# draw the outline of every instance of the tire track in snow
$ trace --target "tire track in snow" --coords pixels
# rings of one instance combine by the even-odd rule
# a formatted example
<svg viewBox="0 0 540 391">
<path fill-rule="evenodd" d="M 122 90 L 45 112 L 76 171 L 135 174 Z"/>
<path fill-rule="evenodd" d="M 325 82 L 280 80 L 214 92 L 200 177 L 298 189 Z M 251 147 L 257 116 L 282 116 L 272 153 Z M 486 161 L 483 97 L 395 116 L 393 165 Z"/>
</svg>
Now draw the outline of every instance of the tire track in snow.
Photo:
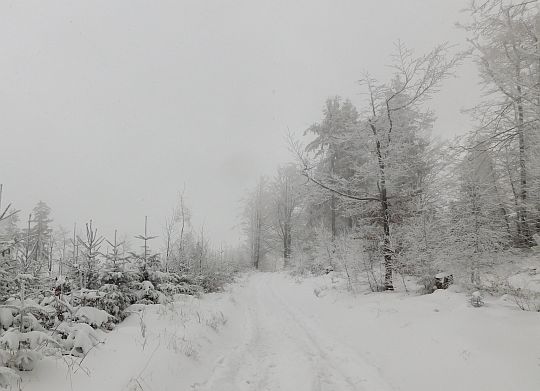
<svg viewBox="0 0 540 391">
<path fill-rule="evenodd" d="M 396 389 L 386 382 L 382 376 L 378 367 L 369 363 L 366 359 L 356 352 L 340 343 L 326 333 L 315 327 L 314 320 L 307 317 L 302 310 L 292 305 L 284 298 L 265 280 L 266 291 L 270 293 L 281 305 L 293 322 L 297 324 L 303 331 L 310 342 L 310 346 L 317 350 L 322 363 L 327 367 L 333 369 L 331 378 L 337 378 L 333 374 L 338 374 L 338 380 L 341 376 L 341 381 L 349 386 L 351 390 L 375 390 L 380 391 Z M 345 390 L 349 388 L 338 388 L 337 390 Z"/>
<path fill-rule="evenodd" d="M 356 354 L 342 346 L 338 345 L 322 332 L 311 327 L 312 321 L 304 317 L 270 286 L 268 275 L 257 274 L 251 277 L 248 283 L 237 300 L 240 305 L 245 305 L 245 322 L 246 338 L 227 355 L 219 359 L 211 377 L 203 384 L 196 384 L 191 387 L 198 391 L 336 391 L 391 390 L 381 379 L 377 371 Z"/>
<path fill-rule="evenodd" d="M 257 332 L 255 319 L 255 311 L 252 306 L 246 306 L 245 313 L 245 322 L 244 327 L 246 338 L 228 354 L 219 358 L 210 378 L 206 380 L 203 384 L 193 384 L 192 389 L 199 391 L 210 391 L 214 390 L 227 391 L 239 391 L 248 390 L 242 385 L 237 385 L 240 372 L 249 372 L 254 370 L 251 368 L 250 361 L 245 358 L 250 355 L 251 348 L 257 339 Z M 240 305 L 249 303 L 243 303 L 239 302 Z M 250 385 L 248 383 L 243 385 Z"/>
</svg>

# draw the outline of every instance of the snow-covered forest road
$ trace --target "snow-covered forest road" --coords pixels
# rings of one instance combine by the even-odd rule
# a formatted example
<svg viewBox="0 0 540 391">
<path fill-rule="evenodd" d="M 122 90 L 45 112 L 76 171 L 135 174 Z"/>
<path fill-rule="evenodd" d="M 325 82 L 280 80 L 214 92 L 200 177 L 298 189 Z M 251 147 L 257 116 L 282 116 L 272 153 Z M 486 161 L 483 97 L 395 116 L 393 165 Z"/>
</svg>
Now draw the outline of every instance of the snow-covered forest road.
<svg viewBox="0 0 540 391">
<path fill-rule="evenodd" d="M 540 385 L 540 314 L 520 311 L 511 304 L 500 300 L 489 302 L 483 309 L 470 307 L 466 294 L 445 291 L 423 296 L 389 293 L 360 294 L 356 297 L 335 288 L 343 282 L 326 275 L 316 279 L 298 280 L 283 274 L 258 273 L 245 280 L 234 296 L 244 311 L 245 332 L 241 343 L 220 358 L 211 378 L 199 389 L 207 391 L 250 390 L 319 390 L 324 391 L 357 390 L 462 390 L 483 389 L 507 391 L 537 390 Z"/>
<path fill-rule="evenodd" d="M 474 308 L 469 304 L 467 295 L 454 289 L 421 296 L 403 293 L 375 293 L 354 295 L 343 290 L 343 279 L 331 275 L 305 279 L 295 278 L 283 273 L 253 273 L 241 278 L 222 293 L 204 295 L 200 298 L 181 295 L 174 304 L 148 306 L 141 312 L 132 315 L 111 332 L 102 334 L 104 342 L 91 351 L 82 364 L 69 358 L 45 358 L 35 370 L 25 374 L 23 385 L 24 391 L 96 391 L 267 391 L 388 391 L 458 390 L 537 391 L 540 385 L 540 313 L 520 311 L 514 304 L 501 299 L 487 298 L 485 307 Z"/>
<path fill-rule="evenodd" d="M 380 377 L 377 369 L 369 364 L 359 353 L 336 341 L 334 337 L 317 326 L 317 322 L 302 310 L 300 301 L 277 289 L 277 279 L 275 275 L 261 273 L 252 276 L 246 283 L 242 297 L 245 310 L 245 340 L 231 352 L 221 359 L 212 377 L 201 389 L 215 391 L 268 390 L 385 390 L 389 388 Z"/>
</svg>

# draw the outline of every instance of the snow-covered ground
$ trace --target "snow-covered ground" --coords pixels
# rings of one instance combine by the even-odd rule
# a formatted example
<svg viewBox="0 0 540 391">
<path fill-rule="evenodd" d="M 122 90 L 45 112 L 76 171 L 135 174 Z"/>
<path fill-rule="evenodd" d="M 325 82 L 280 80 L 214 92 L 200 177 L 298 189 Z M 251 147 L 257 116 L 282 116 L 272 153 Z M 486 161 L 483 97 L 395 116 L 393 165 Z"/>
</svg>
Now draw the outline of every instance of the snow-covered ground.
<svg viewBox="0 0 540 391">
<path fill-rule="evenodd" d="M 132 315 L 112 332 L 103 335 L 105 343 L 98 346 L 79 364 L 68 367 L 66 359 L 46 359 L 24 377 L 23 389 L 31 391 L 142 390 L 246 391 L 271 390 L 297 391 L 308 390 L 334 391 L 347 390 L 458 390 L 523 391 L 540 389 L 540 313 L 521 311 L 506 301 L 487 298 L 485 307 L 473 308 L 465 294 L 452 291 L 437 291 L 431 295 L 420 296 L 397 293 L 378 293 L 353 296 L 335 288 L 338 283 L 329 276 L 301 280 L 279 273 L 255 273 L 246 277 L 223 293 L 207 295 L 201 298 L 185 297 L 173 305 L 148 307 L 141 313 Z"/>
</svg>

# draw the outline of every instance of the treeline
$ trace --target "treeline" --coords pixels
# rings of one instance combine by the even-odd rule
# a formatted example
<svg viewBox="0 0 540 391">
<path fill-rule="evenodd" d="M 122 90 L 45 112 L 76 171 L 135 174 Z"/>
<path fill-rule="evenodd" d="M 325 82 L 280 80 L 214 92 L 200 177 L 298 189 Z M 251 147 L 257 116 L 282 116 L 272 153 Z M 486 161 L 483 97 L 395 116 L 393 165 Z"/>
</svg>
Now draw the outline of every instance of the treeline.
<svg viewBox="0 0 540 391">
<path fill-rule="evenodd" d="M 296 157 L 295 161 L 279 169 L 273 178 L 262 178 L 245 203 L 244 222 L 248 252 L 255 268 L 267 260 L 282 258 L 287 266 L 315 271 L 338 266 L 348 274 L 365 273 L 373 289 L 393 290 L 395 276 L 412 275 L 419 277 L 429 290 L 436 272 L 449 270 L 468 279 L 473 285 L 479 285 L 482 272 L 497 262 L 496 253 L 509 248 L 527 248 L 536 245 L 535 235 L 540 229 L 540 198 L 538 190 L 540 175 L 538 131 L 540 115 L 540 21 L 536 3 L 490 0 L 469 6 L 469 21 L 458 26 L 468 33 L 470 50 L 453 57 L 445 44 L 420 57 L 399 42 L 390 64 L 395 74 L 385 83 L 365 75 L 359 84 L 367 99 L 365 105 L 356 108 L 348 99 L 333 97 L 325 102 L 322 119 L 306 129 L 303 140 L 290 140 L 290 146 Z M 440 89 L 442 80 L 459 72 L 459 62 L 471 57 L 477 63 L 484 94 L 478 105 L 469 110 L 477 125 L 457 141 L 438 142 L 431 135 L 436 115 L 428 109 L 429 99 Z"/>
<path fill-rule="evenodd" d="M 120 236 L 116 230 L 111 237 L 105 237 L 91 220 L 82 226 L 75 224 L 71 232 L 61 226 L 53 229 L 52 209 L 43 201 L 39 201 L 30 214 L 24 216 L 10 204 L 3 208 L 0 220 L 0 300 L 16 293 L 18 289 L 13 280 L 19 274 L 28 274 L 45 283 L 49 278 L 66 277 L 79 289 L 98 289 L 100 285 L 100 276 L 105 270 L 127 272 L 139 271 L 144 274 L 150 271 L 170 272 L 189 276 L 199 282 L 208 290 L 219 289 L 218 282 L 205 281 L 214 278 L 221 273 L 230 273 L 242 267 L 242 262 L 238 260 L 237 251 L 229 246 L 216 248 L 212 246 L 204 231 L 204 227 L 197 232 L 191 222 L 191 212 L 186 204 L 184 195 L 180 194 L 179 200 L 170 217 L 166 218 L 158 235 L 148 231 L 148 218 L 141 219 L 141 233 L 130 239 L 126 235 Z"/>
</svg>

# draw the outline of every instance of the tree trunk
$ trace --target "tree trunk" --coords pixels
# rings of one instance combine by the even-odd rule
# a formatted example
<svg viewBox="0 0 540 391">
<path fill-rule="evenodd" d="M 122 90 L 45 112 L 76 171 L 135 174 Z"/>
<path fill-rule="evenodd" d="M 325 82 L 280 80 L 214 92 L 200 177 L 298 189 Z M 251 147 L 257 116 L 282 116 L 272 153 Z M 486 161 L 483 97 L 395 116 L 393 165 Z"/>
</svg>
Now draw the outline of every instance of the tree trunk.
<svg viewBox="0 0 540 391">
<path fill-rule="evenodd" d="M 532 244 L 532 240 L 527 213 L 527 176 L 525 142 L 524 127 L 524 117 L 522 100 L 521 95 L 521 86 L 517 86 L 518 96 L 516 100 L 517 116 L 517 126 L 519 149 L 519 162 L 520 178 L 519 201 L 518 211 L 517 211 L 520 236 L 518 239 L 519 245 L 524 246 L 529 246 Z"/>
<path fill-rule="evenodd" d="M 385 274 L 384 286 L 386 290 L 394 291 L 393 282 L 393 261 L 390 237 L 390 218 L 388 201 L 386 184 L 385 165 L 382 157 L 380 140 L 376 140 L 376 146 L 379 169 L 379 188 L 381 204 L 382 220 L 384 238 L 383 247 Z"/>
<path fill-rule="evenodd" d="M 331 207 L 330 205 L 331 211 L 331 227 L 332 241 L 334 241 L 336 236 L 336 198 L 334 194 L 332 194 L 331 199 Z"/>
<path fill-rule="evenodd" d="M 393 283 L 393 275 L 392 254 L 390 238 L 390 220 L 389 215 L 387 195 L 385 183 L 381 181 L 381 202 L 383 218 L 384 242 L 384 246 L 383 250 L 384 254 L 385 276 L 385 290 L 394 290 Z"/>
<path fill-rule="evenodd" d="M 261 223 L 258 209 L 256 212 L 256 228 L 255 233 L 254 254 L 254 265 L 255 269 L 259 269 L 261 244 Z"/>
<path fill-rule="evenodd" d="M 334 193 L 332 193 L 331 198 L 330 209 L 331 207 L 331 225 L 332 241 L 334 241 L 336 236 L 336 197 Z M 337 153 L 334 151 L 332 154 L 330 162 L 330 171 L 332 176 L 334 175 L 335 165 L 335 161 L 337 158 Z"/>
<path fill-rule="evenodd" d="M 291 250 L 292 242 L 291 229 L 291 225 L 289 222 L 285 222 L 283 228 L 283 248 L 284 266 L 287 267 L 289 262 L 292 251 Z"/>
</svg>

